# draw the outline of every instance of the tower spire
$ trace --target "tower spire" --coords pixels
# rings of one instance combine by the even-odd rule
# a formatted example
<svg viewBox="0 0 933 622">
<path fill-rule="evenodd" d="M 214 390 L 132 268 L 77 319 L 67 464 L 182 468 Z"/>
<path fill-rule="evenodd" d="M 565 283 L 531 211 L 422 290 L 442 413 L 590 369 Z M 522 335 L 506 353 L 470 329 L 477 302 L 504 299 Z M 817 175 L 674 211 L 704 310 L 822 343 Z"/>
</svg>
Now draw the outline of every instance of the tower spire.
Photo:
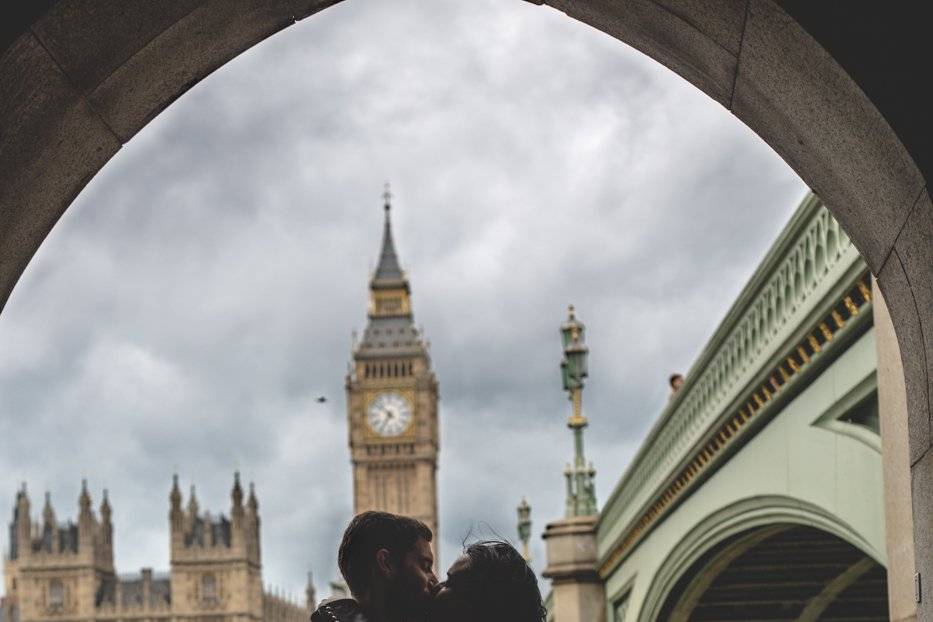
<svg viewBox="0 0 933 622">
<path fill-rule="evenodd" d="M 43 511 L 43 515 L 44 525 L 46 525 L 54 527 L 56 522 L 55 518 L 55 514 L 51 502 L 50 493 L 47 491 L 45 494 L 45 501 Z"/>
<path fill-rule="evenodd" d="M 112 507 L 109 501 L 108 490 L 103 488 L 102 500 L 100 510 L 102 521 L 106 523 L 110 523 L 112 514 Z"/>
<path fill-rule="evenodd" d="M 189 498 L 188 507 L 187 507 L 189 516 L 192 521 L 196 519 L 199 511 L 199 507 L 198 502 L 196 498 L 195 486 L 192 484 L 190 487 L 190 494 Z"/>
<path fill-rule="evenodd" d="M 404 276 L 400 267 L 393 239 L 390 216 L 392 196 L 389 183 L 386 183 L 383 195 L 385 218 L 382 245 L 379 262 L 373 277 L 373 284 L 375 285 L 387 282 L 395 282 L 402 281 Z"/>
<path fill-rule="evenodd" d="M 179 482 L 177 472 L 172 477 L 172 487 L 170 493 L 171 512 L 181 511 L 182 497 L 179 486 Z"/>
<path fill-rule="evenodd" d="M 90 508 L 91 501 L 87 486 L 87 480 L 82 478 L 81 483 L 81 492 L 79 498 L 79 504 L 82 511 L 89 510 Z"/>
</svg>

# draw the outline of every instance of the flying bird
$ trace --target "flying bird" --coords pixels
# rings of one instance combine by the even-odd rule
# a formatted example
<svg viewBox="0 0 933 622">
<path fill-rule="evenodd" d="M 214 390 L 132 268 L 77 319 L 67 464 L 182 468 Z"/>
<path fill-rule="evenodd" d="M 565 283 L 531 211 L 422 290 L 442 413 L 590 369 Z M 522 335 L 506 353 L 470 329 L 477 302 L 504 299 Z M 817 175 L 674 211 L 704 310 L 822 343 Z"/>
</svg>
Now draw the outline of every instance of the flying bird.
<svg viewBox="0 0 933 622">
<path fill-rule="evenodd" d="M 319 403 L 325 403 L 327 402 L 327 398 L 324 396 L 320 396 L 315 400 Z"/>
</svg>

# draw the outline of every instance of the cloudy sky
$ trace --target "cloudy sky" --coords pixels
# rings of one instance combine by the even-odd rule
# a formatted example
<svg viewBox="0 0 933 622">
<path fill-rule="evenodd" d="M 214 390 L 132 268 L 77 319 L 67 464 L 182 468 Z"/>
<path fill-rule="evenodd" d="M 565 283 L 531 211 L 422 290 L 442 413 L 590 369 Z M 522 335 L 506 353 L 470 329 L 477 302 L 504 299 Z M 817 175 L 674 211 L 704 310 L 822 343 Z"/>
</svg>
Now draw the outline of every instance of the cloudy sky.
<svg viewBox="0 0 933 622">
<path fill-rule="evenodd" d="M 442 563 L 450 563 L 469 531 L 515 536 L 515 505 L 524 494 L 533 506 L 535 567 L 543 568 L 542 527 L 563 508 L 562 467 L 573 449 L 565 423 L 568 405 L 560 391 L 558 327 L 571 301 L 588 327 L 591 374 L 583 402 L 590 418 L 586 449 L 598 468 L 597 494 L 604 501 L 666 399 L 668 373 L 686 370 L 806 191 L 801 181 L 760 139 L 687 82 L 630 48 L 553 10 L 514 0 L 349 0 L 288 29 L 240 56 L 187 93 L 132 140 L 85 189 L 28 266 L 0 320 L 0 511 L 8 518 L 18 481 L 28 481 L 35 509 L 49 489 L 60 519 L 76 515 L 80 478 L 87 477 L 96 503 L 107 486 L 114 506 L 118 571 L 168 567 L 168 495 L 172 471 L 197 488 L 202 507 L 227 512 L 233 470 L 256 482 L 262 512 L 264 579 L 298 595 L 311 568 L 321 584 L 336 575 L 335 544 L 352 511 L 343 383 L 352 330 L 364 327 L 368 276 L 380 248 L 382 183 L 393 182 L 395 234 L 400 258 L 412 281 L 415 315 L 430 340 L 441 391 L 442 440 L 439 479 Z"/>
</svg>

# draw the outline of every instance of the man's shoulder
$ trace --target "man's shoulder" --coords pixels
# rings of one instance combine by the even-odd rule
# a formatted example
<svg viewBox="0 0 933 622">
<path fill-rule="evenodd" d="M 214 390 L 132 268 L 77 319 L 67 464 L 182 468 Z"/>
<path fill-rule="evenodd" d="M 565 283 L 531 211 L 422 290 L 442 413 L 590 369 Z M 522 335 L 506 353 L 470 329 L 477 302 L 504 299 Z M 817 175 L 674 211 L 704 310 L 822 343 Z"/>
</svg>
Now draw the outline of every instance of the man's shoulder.
<svg viewBox="0 0 933 622">
<path fill-rule="evenodd" d="M 323 602 L 312 614 L 310 618 L 311 622 L 367 622 L 357 601 L 349 598 L 343 598 Z"/>
</svg>

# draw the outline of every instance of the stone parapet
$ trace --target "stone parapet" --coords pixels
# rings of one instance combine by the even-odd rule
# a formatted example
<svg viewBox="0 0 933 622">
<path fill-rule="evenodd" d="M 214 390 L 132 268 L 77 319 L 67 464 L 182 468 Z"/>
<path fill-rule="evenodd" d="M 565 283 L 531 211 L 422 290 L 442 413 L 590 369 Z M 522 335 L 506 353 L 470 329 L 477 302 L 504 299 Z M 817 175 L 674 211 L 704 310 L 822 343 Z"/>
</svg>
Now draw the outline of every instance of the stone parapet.
<svg viewBox="0 0 933 622">
<path fill-rule="evenodd" d="M 568 518 L 548 524 L 542 537 L 546 541 L 547 565 L 542 576 L 551 579 L 553 586 L 551 602 L 552 606 L 549 618 L 557 622 L 605 622 L 605 594 L 603 582 L 597 571 L 596 529 L 598 515 Z"/>
</svg>

